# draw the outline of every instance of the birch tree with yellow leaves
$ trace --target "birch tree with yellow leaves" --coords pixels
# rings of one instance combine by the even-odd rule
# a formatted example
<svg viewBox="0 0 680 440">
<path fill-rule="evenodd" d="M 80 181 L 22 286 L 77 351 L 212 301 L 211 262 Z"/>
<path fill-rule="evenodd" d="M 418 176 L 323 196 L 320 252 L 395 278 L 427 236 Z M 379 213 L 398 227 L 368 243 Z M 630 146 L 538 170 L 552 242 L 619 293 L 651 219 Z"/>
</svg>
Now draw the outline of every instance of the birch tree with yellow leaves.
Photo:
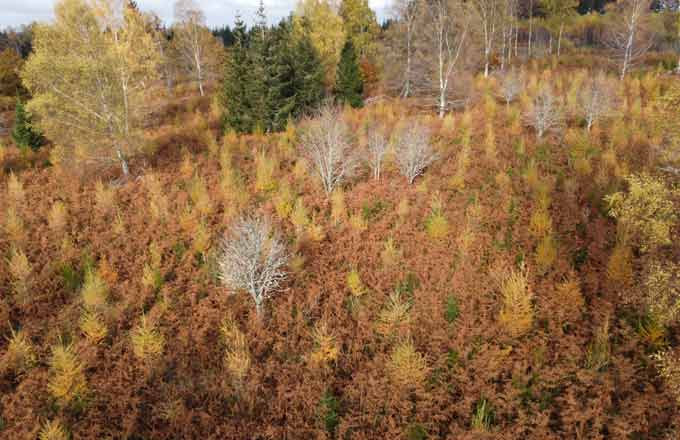
<svg viewBox="0 0 680 440">
<path fill-rule="evenodd" d="M 343 21 L 334 3 L 329 0 L 300 0 L 298 4 L 293 17 L 294 35 L 301 39 L 303 35 L 308 35 L 319 56 L 325 72 L 325 84 L 329 89 L 334 85 L 336 77 L 336 68 L 339 62 L 342 49 L 346 38 Z"/>
<path fill-rule="evenodd" d="M 37 123 L 47 137 L 71 154 L 63 159 L 86 164 L 107 164 L 118 163 L 125 177 L 129 174 L 128 160 L 141 146 L 141 126 L 148 112 L 149 93 L 158 77 L 160 58 L 152 37 L 146 28 L 143 16 L 121 0 L 58 0 L 55 5 L 55 18 L 53 23 L 36 25 L 34 32 L 34 50 L 21 72 L 22 80 L 33 96 L 27 108 L 37 119 Z"/>
</svg>

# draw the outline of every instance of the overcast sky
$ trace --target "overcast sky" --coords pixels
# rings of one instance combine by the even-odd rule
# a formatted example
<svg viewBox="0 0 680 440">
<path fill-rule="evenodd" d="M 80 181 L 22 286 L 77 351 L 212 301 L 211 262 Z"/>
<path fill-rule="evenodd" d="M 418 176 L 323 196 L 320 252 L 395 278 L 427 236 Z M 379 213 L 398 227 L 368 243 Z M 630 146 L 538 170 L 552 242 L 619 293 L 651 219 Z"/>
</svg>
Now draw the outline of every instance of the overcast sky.
<svg viewBox="0 0 680 440">
<path fill-rule="evenodd" d="M 25 24 L 35 21 L 51 20 L 54 0 L 0 0 L 0 28 Z M 196 0 L 206 13 L 208 24 L 212 27 L 225 24 L 233 25 L 235 15 L 239 12 L 245 21 L 250 23 L 260 0 Z M 264 4 L 270 21 L 274 22 L 283 17 L 287 16 L 296 4 L 298 0 L 265 0 Z M 136 0 L 142 10 L 152 10 L 156 12 L 168 23 L 172 21 L 174 0 Z M 378 14 L 378 18 L 383 18 L 390 0 L 369 0 L 370 5 Z"/>
</svg>

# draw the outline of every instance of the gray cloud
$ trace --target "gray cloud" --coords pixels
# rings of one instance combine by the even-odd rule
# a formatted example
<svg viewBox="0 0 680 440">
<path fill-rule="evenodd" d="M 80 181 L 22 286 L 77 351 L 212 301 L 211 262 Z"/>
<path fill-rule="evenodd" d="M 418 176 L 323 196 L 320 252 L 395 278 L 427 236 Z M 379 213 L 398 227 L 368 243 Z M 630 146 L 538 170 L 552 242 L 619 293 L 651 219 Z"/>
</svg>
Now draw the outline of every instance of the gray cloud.
<svg viewBox="0 0 680 440">
<path fill-rule="evenodd" d="M 54 0 L 0 0 L 0 28 L 28 24 L 34 21 L 47 21 L 53 18 L 53 8 Z M 210 26 L 215 26 L 227 24 L 233 24 L 236 14 L 240 13 L 245 22 L 252 22 L 260 0 L 197 0 L 204 11 Z M 137 0 L 140 8 L 146 11 L 155 11 L 164 20 L 168 23 L 172 22 L 174 1 L 170 0 Z M 286 16 L 293 10 L 297 0 L 265 0 L 264 4 L 270 21 L 275 22 Z M 377 12 L 379 17 L 385 17 L 389 0 L 369 0 L 371 5 Z"/>
</svg>

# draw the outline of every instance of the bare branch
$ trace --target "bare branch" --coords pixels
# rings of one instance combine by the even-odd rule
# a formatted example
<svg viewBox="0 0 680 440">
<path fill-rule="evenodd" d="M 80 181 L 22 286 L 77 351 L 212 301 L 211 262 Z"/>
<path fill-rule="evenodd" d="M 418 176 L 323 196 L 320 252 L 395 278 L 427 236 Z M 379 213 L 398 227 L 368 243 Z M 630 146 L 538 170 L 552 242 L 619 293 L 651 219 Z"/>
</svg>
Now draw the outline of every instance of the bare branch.
<svg viewBox="0 0 680 440">
<path fill-rule="evenodd" d="M 300 148 L 302 155 L 308 159 L 314 167 L 316 173 L 320 179 L 326 194 L 330 195 L 337 186 L 341 185 L 344 179 L 351 175 L 356 165 L 356 159 L 351 147 L 349 127 L 343 119 L 341 110 L 328 102 L 318 112 L 315 118 L 308 120 L 301 138 Z"/>
<path fill-rule="evenodd" d="M 616 98 L 616 91 L 611 82 L 609 82 L 604 74 L 600 74 L 594 78 L 588 80 L 579 91 L 577 103 L 579 115 L 585 119 L 587 129 L 589 132 L 594 123 L 610 115 L 614 109 Z"/>
<path fill-rule="evenodd" d="M 525 86 L 524 73 L 515 69 L 512 69 L 502 74 L 498 75 L 498 86 L 497 95 L 504 100 L 507 106 L 521 94 Z"/>
<path fill-rule="evenodd" d="M 366 151 L 367 160 L 372 171 L 373 178 L 376 180 L 380 179 L 381 172 L 385 157 L 389 148 L 389 143 L 384 132 L 384 128 L 370 125 L 368 135 L 368 143 Z"/>
<path fill-rule="evenodd" d="M 540 140 L 547 132 L 558 130 L 562 126 L 563 118 L 561 106 L 557 99 L 550 88 L 543 86 L 533 101 L 531 108 L 525 116 L 526 123 L 535 129 Z"/>
<path fill-rule="evenodd" d="M 397 163 L 401 173 L 408 179 L 409 184 L 413 183 L 416 177 L 422 174 L 428 166 L 438 159 L 438 155 L 433 149 L 430 142 L 430 133 L 427 127 L 420 124 L 416 121 L 412 120 L 400 128 L 395 136 L 394 143 L 394 147 Z"/>
<path fill-rule="evenodd" d="M 283 243 L 271 230 L 269 221 L 262 219 L 244 217 L 235 223 L 223 241 L 221 252 L 218 262 L 219 268 L 219 277 L 223 284 L 230 289 L 247 291 L 255 302 L 257 313 L 261 315 L 263 302 L 277 291 L 286 276 L 283 267 L 287 264 L 288 256 Z"/>
</svg>

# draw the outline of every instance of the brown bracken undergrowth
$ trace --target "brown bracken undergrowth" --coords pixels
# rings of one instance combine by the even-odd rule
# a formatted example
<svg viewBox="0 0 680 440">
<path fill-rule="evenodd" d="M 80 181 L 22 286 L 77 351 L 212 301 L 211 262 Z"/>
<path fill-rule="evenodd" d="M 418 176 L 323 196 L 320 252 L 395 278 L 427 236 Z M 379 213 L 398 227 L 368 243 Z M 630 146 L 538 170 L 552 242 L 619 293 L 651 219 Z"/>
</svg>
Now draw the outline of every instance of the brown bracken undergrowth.
<svg viewBox="0 0 680 440">
<path fill-rule="evenodd" d="M 478 81 L 475 102 L 441 121 L 426 115 L 419 122 L 430 126 L 440 159 L 410 186 L 390 159 L 379 181 L 361 166 L 345 187 L 328 198 L 295 150 L 296 126 L 281 135 L 223 136 L 206 100 L 171 104 L 172 110 L 149 127 L 149 152 L 132 162 L 133 178 L 112 184 L 114 174 L 80 174 L 66 165 L 16 170 L 21 188 L 5 173 L 0 186 L 0 438 L 30 440 L 47 431 L 69 432 L 74 439 L 128 438 L 133 439 L 430 439 L 663 438 L 680 418 L 674 397 L 661 385 L 646 341 L 636 330 L 635 319 L 621 301 L 622 289 L 630 288 L 630 252 L 616 244 L 616 223 L 608 215 L 603 196 L 624 188 L 623 170 L 644 171 L 654 130 L 646 117 L 664 81 L 653 75 L 626 80 L 618 122 L 596 125 L 587 136 L 592 149 L 575 170 L 571 147 L 561 134 L 539 140 L 519 119 L 528 97 L 509 106 L 494 101 L 491 82 Z M 284 289 L 266 303 L 264 318 L 258 319 L 248 294 L 227 292 L 215 273 L 221 235 L 241 211 L 267 216 L 285 239 L 292 257 Z M 390 132 L 409 111 L 404 105 L 387 103 L 345 113 L 354 133 L 359 133 L 377 120 Z M 586 73 L 544 71 L 529 80 L 529 96 L 546 80 L 563 96 L 570 94 L 570 81 Z M 568 123 L 580 130 L 577 118 Z"/>
</svg>

